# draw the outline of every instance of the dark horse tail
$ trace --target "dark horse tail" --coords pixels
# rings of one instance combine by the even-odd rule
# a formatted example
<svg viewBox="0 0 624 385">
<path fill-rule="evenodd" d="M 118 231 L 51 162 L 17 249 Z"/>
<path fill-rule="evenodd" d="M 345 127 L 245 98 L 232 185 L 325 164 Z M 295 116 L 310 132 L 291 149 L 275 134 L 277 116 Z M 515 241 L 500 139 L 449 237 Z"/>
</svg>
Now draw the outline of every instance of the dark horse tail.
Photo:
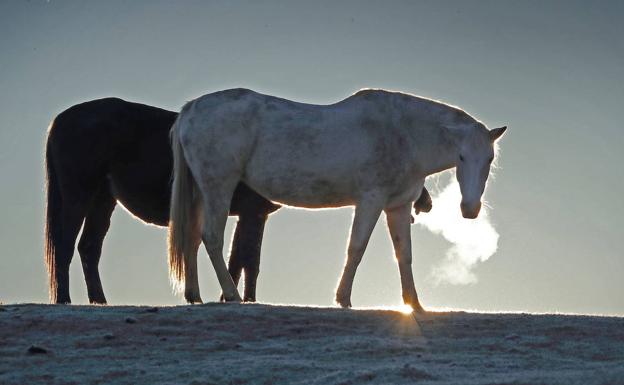
<svg viewBox="0 0 624 385">
<path fill-rule="evenodd" d="M 44 235 L 44 257 L 48 274 L 50 302 L 55 303 L 56 289 L 57 285 L 55 268 L 56 264 L 56 247 L 61 241 L 58 237 L 58 228 L 62 225 L 61 218 L 61 196 L 58 179 L 54 167 L 51 151 L 51 143 L 50 138 L 55 124 L 54 120 L 50 125 L 46 142 L 45 160 L 46 190 L 46 209 Z"/>
</svg>

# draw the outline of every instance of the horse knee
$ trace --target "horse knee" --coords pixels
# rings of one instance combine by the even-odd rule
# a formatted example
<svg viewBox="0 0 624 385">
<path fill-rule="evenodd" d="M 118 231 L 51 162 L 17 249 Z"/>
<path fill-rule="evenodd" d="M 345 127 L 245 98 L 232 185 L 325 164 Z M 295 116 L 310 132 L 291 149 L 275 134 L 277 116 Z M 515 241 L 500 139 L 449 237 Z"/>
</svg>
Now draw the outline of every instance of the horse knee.
<svg viewBox="0 0 624 385">
<path fill-rule="evenodd" d="M 350 245 L 348 248 L 347 253 L 348 259 L 354 262 L 360 263 L 358 262 L 361 261 L 361 260 L 365 251 L 365 246 L 361 245 Z"/>
</svg>

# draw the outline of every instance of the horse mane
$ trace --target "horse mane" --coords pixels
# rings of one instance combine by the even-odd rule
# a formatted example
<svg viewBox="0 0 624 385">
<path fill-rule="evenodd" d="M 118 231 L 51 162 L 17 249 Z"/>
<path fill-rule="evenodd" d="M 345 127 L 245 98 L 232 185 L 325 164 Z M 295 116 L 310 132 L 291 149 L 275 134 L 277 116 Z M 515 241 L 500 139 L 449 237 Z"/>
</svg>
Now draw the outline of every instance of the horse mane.
<svg viewBox="0 0 624 385">
<path fill-rule="evenodd" d="M 383 96 L 392 96 L 403 101 L 411 101 L 420 104 L 423 108 L 430 109 L 438 109 L 442 114 L 444 109 L 451 112 L 448 115 L 449 119 L 448 124 L 451 126 L 461 126 L 467 124 L 471 124 L 483 125 L 480 121 L 462 109 L 454 105 L 438 100 L 400 91 L 389 90 L 378 88 L 364 88 L 357 91 L 346 99 L 359 98 L 370 99 Z"/>
</svg>

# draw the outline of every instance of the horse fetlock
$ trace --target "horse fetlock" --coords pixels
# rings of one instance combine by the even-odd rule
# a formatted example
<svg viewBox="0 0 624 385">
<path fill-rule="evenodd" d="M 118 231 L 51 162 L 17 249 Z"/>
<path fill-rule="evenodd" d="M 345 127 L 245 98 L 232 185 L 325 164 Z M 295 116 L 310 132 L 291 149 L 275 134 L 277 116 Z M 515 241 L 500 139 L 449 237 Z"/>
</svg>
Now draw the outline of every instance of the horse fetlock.
<svg viewBox="0 0 624 385">
<path fill-rule="evenodd" d="M 71 304 L 71 300 L 69 294 L 64 295 L 66 294 L 61 295 L 57 294 L 56 298 L 55 298 L 51 301 L 55 304 Z"/>
<path fill-rule="evenodd" d="M 246 268 L 245 273 L 244 298 L 243 296 L 245 302 L 256 302 L 256 284 L 259 271 L 257 268 L 253 269 Z"/>
<path fill-rule="evenodd" d="M 350 298 L 344 298 L 336 296 L 336 303 L 343 308 L 351 308 L 352 306 Z"/>
<path fill-rule="evenodd" d="M 403 293 L 403 298 L 404 304 L 409 306 L 416 312 L 424 312 L 424 310 L 420 303 L 416 294 L 417 293 Z"/>
<path fill-rule="evenodd" d="M 107 301 L 105 297 L 95 297 L 89 299 L 89 303 L 95 305 L 106 305 L 107 303 Z"/>
<path fill-rule="evenodd" d="M 343 308 L 350 308 L 352 307 L 351 300 L 351 295 L 350 290 L 339 288 L 336 293 L 335 302 Z"/>
<path fill-rule="evenodd" d="M 244 302 L 246 302 L 255 303 L 256 301 L 255 293 L 253 296 L 247 295 L 244 296 L 243 301 Z"/>
<path fill-rule="evenodd" d="M 91 304 L 97 304 L 104 305 L 108 303 L 103 292 L 101 285 L 96 285 L 100 282 L 98 277 L 97 281 L 94 279 L 91 280 L 96 284 L 87 285 L 89 302 Z"/>
<path fill-rule="evenodd" d="M 200 295 L 197 291 L 193 290 L 192 290 L 185 291 L 184 297 L 188 304 L 202 304 L 203 302 Z"/>
<path fill-rule="evenodd" d="M 51 302 L 57 304 L 67 304 L 71 303 L 70 295 L 69 290 L 69 279 L 68 272 L 64 272 L 57 270 L 55 273 L 55 280 L 54 285 L 52 291 Z"/>
<path fill-rule="evenodd" d="M 235 292 L 223 292 L 221 296 L 221 302 L 235 302 L 239 303 L 243 301 L 238 292 L 234 291 Z"/>
</svg>

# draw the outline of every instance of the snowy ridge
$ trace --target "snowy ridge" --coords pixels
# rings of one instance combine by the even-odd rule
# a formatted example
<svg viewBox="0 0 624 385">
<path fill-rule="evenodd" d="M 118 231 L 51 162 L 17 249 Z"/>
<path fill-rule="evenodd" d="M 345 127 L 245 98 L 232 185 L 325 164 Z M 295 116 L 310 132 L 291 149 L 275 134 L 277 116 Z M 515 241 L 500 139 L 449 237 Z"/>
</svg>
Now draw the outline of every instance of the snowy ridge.
<svg viewBox="0 0 624 385">
<path fill-rule="evenodd" d="M 450 312 L 436 312 L 414 315 L 392 310 L 350 310 L 331 308 L 248 304 L 240 305 L 211 303 L 205 305 L 161 307 L 123 306 L 62 306 L 29 304 L 0 306 L 0 384 L 118 384 L 414 384 L 536 384 L 621 384 L 624 380 L 624 318 L 616 317 Z"/>
</svg>

